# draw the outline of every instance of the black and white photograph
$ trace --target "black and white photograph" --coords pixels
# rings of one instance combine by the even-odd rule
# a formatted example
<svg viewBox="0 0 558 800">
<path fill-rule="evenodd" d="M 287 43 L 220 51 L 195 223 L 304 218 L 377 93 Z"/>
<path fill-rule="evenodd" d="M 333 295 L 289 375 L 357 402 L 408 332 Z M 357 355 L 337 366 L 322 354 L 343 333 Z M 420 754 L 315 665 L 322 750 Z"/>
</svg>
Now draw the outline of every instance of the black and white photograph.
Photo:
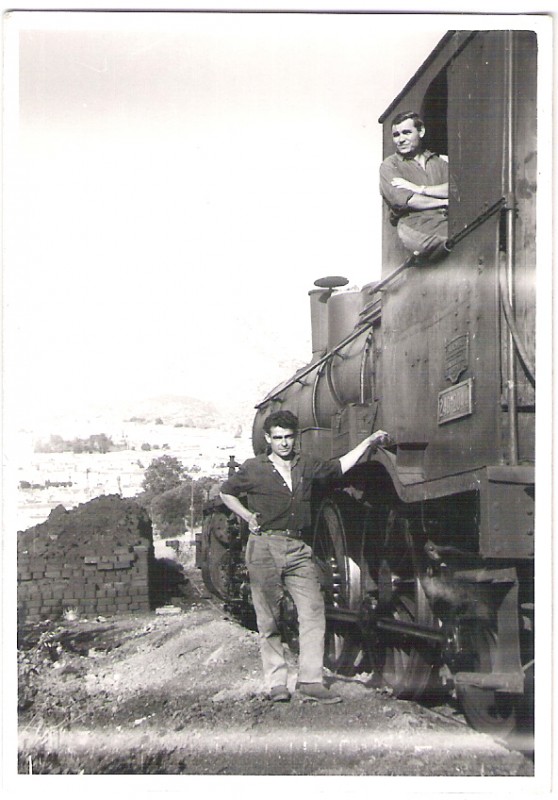
<svg viewBox="0 0 558 800">
<path fill-rule="evenodd" d="M 3 724 L 2 783 L 11 798 L 55 785 L 58 793 L 81 791 L 63 777 L 79 775 L 84 788 L 111 787 L 138 792 L 219 791 L 247 795 L 286 790 L 324 797 L 378 790 L 419 794 L 547 796 L 552 793 L 553 633 L 552 181 L 553 13 L 441 13 L 290 5 L 276 8 L 3 9 L 3 52 Z"/>
</svg>

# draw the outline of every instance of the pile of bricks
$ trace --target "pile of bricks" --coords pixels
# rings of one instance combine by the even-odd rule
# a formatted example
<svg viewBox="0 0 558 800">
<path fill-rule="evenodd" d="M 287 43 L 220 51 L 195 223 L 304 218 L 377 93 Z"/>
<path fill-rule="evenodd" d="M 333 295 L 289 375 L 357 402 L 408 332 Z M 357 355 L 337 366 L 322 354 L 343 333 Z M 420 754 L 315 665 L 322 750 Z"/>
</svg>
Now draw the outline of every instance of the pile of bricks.
<svg viewBox="0 0 558 800">
<path fill-rule="evenodd" d="M 60 506 L 54 509 L 46 521 L 18 534 L 18 614 L 20 622 L 37 622 L 44 619 L 57 619 L 70 609 L 84 615 L 102 615 L 149 610 L 151 606 L 150 586 L 155 562 L 151 521 L 144 509 L 135 501 L 114 495 L 96 498 L 69 511 Z"/>
</svg>

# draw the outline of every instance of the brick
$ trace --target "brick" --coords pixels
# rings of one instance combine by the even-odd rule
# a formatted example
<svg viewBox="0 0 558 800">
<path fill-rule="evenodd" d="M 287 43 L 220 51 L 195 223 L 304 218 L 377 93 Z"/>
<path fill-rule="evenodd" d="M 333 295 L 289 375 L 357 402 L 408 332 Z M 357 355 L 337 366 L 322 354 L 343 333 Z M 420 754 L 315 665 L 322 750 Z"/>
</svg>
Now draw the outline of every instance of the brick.
<svg viewBox="0 0 558 800">
<path fill-rule="evenodd" d="M 93 565 L 97 564 L 99 560 L 98 556 L 89 555 L 85 555 L 83 559 L 85 564 L 89 565 L 93 564 Z"/>
<path fill-rule="evenodd" d="M 98 566 L 98 570 L 101 571 L 108 571 L 116 569 L 114 563 L 100 563 Z"/>
<path fill-rule="evenodd" d="M 32 574 L 32 579 L 35 580 L 39 580 L 43 578 L 44 576 L 44 572 L 42 571 L 33 571 Z"/>
<path fill-rule="evenodd" d="M 18 574 L 18 580 L 23 581 L 30 581 L 32 578 L 32 573 L 28 572 L 22 572 Z"/>
</svg>

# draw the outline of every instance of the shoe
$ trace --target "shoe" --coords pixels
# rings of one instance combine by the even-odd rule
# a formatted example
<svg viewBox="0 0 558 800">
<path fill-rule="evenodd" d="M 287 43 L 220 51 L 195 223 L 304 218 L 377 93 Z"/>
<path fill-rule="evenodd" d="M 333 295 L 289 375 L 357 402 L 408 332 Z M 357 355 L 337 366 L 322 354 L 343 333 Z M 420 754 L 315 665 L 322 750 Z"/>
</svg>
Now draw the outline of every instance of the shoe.
<svg viewBox="0 0 558 800">
<path fill-rule="evenodd" d="M 273 702 L 289 702 L 291 698 L 291 694 L 286 687 L 287 686 L 279 685 L 271 688 L 268 697 Z"/>
<path fill-rule="evenodd" d="M 316 702 L 324 704 L 331 704 L 341 702 L 342 700 L 341 696 L 327 688 L 327 687 L 320 683 L 297 683 L 296 688 L 302 696 L 302 699 Z"/>
</svg>

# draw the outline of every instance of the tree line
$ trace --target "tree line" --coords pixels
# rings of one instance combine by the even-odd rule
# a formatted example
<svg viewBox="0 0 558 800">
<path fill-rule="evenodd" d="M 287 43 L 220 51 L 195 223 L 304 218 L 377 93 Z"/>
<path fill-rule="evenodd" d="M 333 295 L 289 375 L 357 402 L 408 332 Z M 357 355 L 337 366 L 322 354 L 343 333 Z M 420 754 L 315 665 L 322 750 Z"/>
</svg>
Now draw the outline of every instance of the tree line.
<svg viewBox="0 0 558 800">
<path fill-rule="evenodd" d="M 40 441 L 35 444 L 35 452 L 42 453 L 59 453 L 63 452 L 86 453 L 106 453 L 124 448 L 117 446 L 110 437 L 103 433 L 90 435 L 88 438 L 81 438 L 65 439 L 61 436 L 56 434 L 50 436 L 47 441 Z"/>
</svg>

